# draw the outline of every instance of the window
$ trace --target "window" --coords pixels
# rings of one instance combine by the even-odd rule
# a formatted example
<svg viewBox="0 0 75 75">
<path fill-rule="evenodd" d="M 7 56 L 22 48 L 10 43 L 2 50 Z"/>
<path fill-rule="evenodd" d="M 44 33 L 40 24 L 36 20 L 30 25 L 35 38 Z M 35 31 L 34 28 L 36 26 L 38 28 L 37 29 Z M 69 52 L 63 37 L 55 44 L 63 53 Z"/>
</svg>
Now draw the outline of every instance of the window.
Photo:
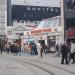
<svg viewBox="0 0 75 75">
<path fill-rule="evenodd" d="M 8 35 L 12 35 L 12 31 L 8 31 Z"/>
</svg>

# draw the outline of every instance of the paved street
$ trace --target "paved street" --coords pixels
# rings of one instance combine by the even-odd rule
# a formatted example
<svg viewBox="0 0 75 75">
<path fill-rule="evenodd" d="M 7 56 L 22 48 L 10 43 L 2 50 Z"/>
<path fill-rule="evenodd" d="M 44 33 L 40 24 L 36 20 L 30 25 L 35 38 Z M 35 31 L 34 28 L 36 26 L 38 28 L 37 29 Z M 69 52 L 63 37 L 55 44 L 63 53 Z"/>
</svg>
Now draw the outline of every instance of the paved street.
<svg viewBox="0 0 75 75">
<path fill-rule="evenodd" d="M 22 56 L 14 56 L 10 54 L 9 55 L 5 53 L 2 55 L 0 55 L 0 75 L 75 75 L 75 64 L 71 64 L 71 63 L 68 65 L 65 64 L 63 65 L 60 64 L 61 58 L 59 57 L 55 57 L 54 54 L 49 53 L 51 54 L 44 54 L 42 59 L 37 57 L 37 56 L 28 55 Z"/>
<path fill-rule="evenodd" d="M 26 67 L 21 65 L 21 64 L 16 63 L 16 62 L 2 59 L 0 59 L 0 75 L 34 75 L 34 74 L 31 70 Z"/>
</svg>

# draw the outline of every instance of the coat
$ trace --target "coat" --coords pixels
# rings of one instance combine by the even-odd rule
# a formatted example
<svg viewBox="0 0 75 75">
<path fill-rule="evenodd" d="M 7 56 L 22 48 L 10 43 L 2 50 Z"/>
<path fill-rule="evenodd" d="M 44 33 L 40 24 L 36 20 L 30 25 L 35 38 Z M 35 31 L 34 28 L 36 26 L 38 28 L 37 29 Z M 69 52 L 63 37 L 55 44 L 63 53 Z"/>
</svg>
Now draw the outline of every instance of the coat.
<svg viewBox="0 0 75 75">
<path fill-rule="evenodd" d="M 66 45 L 64 43 L 61 48 L 61 53 L 65 55 L 66 53 L 67 55 L 68 50 Z"/>
</svg>

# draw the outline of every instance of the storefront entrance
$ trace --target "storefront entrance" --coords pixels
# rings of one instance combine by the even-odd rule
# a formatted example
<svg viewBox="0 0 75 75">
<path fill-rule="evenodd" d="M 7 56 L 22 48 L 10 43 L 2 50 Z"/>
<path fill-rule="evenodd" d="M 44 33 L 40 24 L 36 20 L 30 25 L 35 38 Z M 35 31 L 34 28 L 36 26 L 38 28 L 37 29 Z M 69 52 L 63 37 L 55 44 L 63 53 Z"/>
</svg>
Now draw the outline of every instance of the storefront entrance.
<svg viewBox="0 0 75 75">
<path fill-rule="evenodd" d="M 55 51 L 55 48 L 54 50 L 56 41 L 55 38 L 55 36 L 48 36 L 47 38 L 47 42 L 49 51 Z"/>
</svg>

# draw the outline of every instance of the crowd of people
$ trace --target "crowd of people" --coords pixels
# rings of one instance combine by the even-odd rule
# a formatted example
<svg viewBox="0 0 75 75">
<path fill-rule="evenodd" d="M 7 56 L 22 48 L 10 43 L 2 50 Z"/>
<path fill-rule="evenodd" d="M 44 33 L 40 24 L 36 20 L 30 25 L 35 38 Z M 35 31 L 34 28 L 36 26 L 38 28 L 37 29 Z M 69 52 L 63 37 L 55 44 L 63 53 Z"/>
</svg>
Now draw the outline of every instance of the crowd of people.
<svg viewBox="0 0 75 75">
<path fill-rule="evenodd" d="M 20 54 L 19 55 L 23 54 L 24 56 L 24 54 L 31 55 L 36 55 L 41 56 L 42 59 L 42 52 L 44 51 L 45 53 L 45 49 L 46 49 L 44 45 L 42 45 L 39 43 L 37 43 L 37 44 L 33 42 L 34 43 L 27 44 L 29 43 L 24 43 L 23 48 L 21 48 L 21 47 L 18 43 L 14 42 L 15 43 L 8 42 L 6 43 L 2 46 L 0 46 L 1 55 L 4 51 L 5 52 L 9 54 L 10 53 L 16 55 Z"/>
<path fill-rule="evenodd" d="M 23 47 L 22 52 L 28 54 L 37 55 L 37 45 L 34 43 L 30 43 L 32 44 L 25 43 Z"/>
<path fill-rule="evenodd" d="M 38 54 L 37 49 L 37 45 L 34 43 L 29 44 L 27 43 L 24 44 L 23 49 L 21 49 L 21 47 L 18 43 L 14 42 L 15 43 L 8 42 L 6 43 L 1 46 L 0 45 L 0 50 L 1 54 L 4 52 L 9 53 L 7 54 L 11 53 L 15 55 L 20 54 L 21 53 L 29 55 L 27 54 L 36 55 Z"/>
<path fill-rule="evenodd" d="M 21 50 L 20 46 L 18 46 L 20 45 L 14 42 L 13 44 L 9 42 L 5 44 L 4 47 L 4 51 L 6 51 L 9 55 L 10 52 L 15 55 L 17 55 L 17 52 L 18 54 Z"/>
<path fill-rule="evenodd" d="M 15 43 L 15 41 L 12 45 L 10 42 L 7 42 L 6 45 L 5 43 L 3 47 L 0 47 L 1 53 L 1 55 L 3 51 L 6 51 L 8 54 L 11 53 L 14 55 L 20 54 L 21 53 L 29 55 L 36 55 L 40 58 L 44 57 L 43 56 L 43 52 L 47 52 L 45 51 L 49 48 L 44 44 L 41 44 L 39 41 L 37 44 L 33 42 L 34 43 L 27 44 L 29 43 L 24 43 L 23 49 L 22 50 L 18 43 Z M 66 64 L 70 64 L 69 63 L 72 58 L 74 64 L 75 62 L 75 48 L 74 46 L 71 45 L 69 42 L 69 44 L 66 42 L 65 42 L 62 44 L 57 43 L 55 46 L 55 53 L 57 53 L 57 56 L 61 56 L 61 64 L 64 64 L 64 60 Z M 73 49 L 72 47 L 74 47 Z"/>
</svg>

